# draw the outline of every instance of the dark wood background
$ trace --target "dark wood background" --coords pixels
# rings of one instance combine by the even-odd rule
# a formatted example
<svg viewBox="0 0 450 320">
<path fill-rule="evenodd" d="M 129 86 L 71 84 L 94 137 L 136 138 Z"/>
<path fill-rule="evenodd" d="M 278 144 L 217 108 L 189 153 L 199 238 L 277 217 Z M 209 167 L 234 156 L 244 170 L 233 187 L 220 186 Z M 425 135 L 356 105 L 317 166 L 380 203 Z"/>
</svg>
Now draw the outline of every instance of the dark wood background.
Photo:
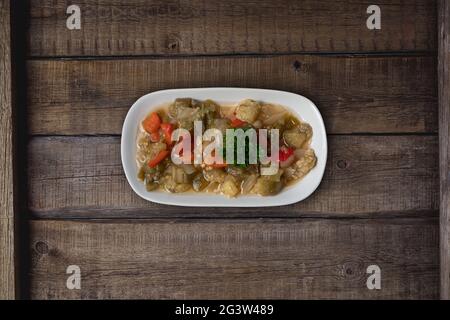
<svg viewBox="0 0 450 320">
<path fill-rule="evenodd" d="M 450 87 L 450 74 L 449 70 L 450 62 L 450 1 L 444 1 L 440 0 L 438 3 L 438 70 L 439 118 L 439 136 L 440 172 L 440 277 L 441 279 L 440 292 L 441 299 L 450 300 L 450 177 L 449 173 L 450 165 Z"/>
<path fill-rule="evenodd" d="M 27 296 L 31 298 L 208 298 L 439 298 L 439 173 L 437 61 L 437 2 L 428 0 L 381 0 L 382 30 L 368 30 L 366 9 L 373 1 L 306 0 L 302 1 L 135 0 L 127 1 L 108 0 L 77 1 L 82 13 L 82 29 L 69 31 L 66 27 L 68 1 L 31 0 L 26 9 L 25 85 L 22 106 L 27 136 L 24 165 L 19 170 L 27 196 L 24 212 L 29 218 Z M 317 104 L 324 118 L 329 136 L 329 158 L 323 182 L 313 196 L 300 203 L 279 208 L 253 209 L 183 208 L 153 204 L 139 199 L 127 184 L 120 163 L 120 135 L 122 122 L 129 107 L 141 95 L 160 88 L 235 86 L 280 89 L 304 95 Z M 82 273 L 82 290 L 66 289 L 66 267 L 71 264 L 80 265 Z M 370 291 L 366 286 L 366 268 L 372 264 L 380 265 L 382 272 L 382 289 Z"/>
</svg>

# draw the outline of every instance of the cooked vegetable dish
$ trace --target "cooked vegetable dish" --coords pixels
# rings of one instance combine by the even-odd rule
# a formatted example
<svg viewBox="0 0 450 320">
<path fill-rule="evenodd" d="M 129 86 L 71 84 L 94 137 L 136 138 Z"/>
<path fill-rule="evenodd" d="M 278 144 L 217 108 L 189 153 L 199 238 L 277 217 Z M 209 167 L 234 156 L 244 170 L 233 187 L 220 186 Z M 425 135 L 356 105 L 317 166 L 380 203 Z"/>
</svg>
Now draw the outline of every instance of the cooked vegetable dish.
<svg viewBox="0 0 450 320">
<path fill-rule="evenodd" d="M 222 194 L 228 197 L 234 197 L 247 194 L 256 194 L 262 196 L 276 195 L 285 187 L 300 180 L 314 168 L 317 160 L 314 151 L 310 146 L 313 133 L 311 126 L 299 119 L 283 106 L 256 101 L 248 99 L 240 102 L 236 105 L 220 105 L 211 100 L 199 101 L 189 98 L 181 98 L 149 114 L 139 125 L 137 140 L 137 152 L 136 159 L 139 170 L 138 177 L 145 185 L 148 191 L 161 190 L 173 193 L 194 192 L 205 192 Z M 209 129 L 216 129 L 223 133 L 223 141 L 217 141 L 222 146 L 212 153 L 219 152 L 218 159 L 223 160 L 212 163 L 207 161 L 189 161 L 190 163 L 177 163 L 172 156 L 177 153 L 185 159 L 193 160 L 196 156 L 192 152 L 195 148 L 193 140 L 195 123 L 202 124 L 202 134 Z M 229 133 L 249 133 L 253 129 L 258 137 L 255 141 L 246 136 L 244 157 L 239 158 L 236 152 L 238 145 L 236 141 L 225 141 Z M 191 155 L 186 156 L 186 150 L 176 153 L 174 147 L 181 142 L 191 144 Z M 270 165 L 262 161 L 264 156 L 277 166 L 273 174 L 264 174 L 264 169 Z M 183 136 L 176 140 L 175 131 L 180 131 L 191 133 L 192 137 Z M 203 138 L 201 142 L 203 150 L 212 142 Z M 250 156 L 252 147 L 256 152 L 256 164 Z M 259 134 L 268 131 L 268 140 L 263 140 Z M 231 161 L 227 153 L 232 155 Z"/>
</svg>

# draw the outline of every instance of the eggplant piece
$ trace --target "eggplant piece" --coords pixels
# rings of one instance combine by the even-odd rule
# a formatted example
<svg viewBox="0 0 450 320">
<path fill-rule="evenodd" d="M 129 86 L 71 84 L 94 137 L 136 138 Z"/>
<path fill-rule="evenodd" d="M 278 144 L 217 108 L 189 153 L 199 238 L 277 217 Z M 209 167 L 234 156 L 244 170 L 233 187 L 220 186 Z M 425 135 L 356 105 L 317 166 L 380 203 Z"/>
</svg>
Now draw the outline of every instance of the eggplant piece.
<svg viewBox="0 0 450 320">
<path fill-rule="evenodd" d="M 209 182 L 204 178 L 202 173 L 200 173 L 196 175 L 193 180 L 192 185 L 194 191 L 199 192 L 205 189 L 209 184 Z"/>
<path fill-rule="evenodd" d="M 290 147 L 296 148 L 297 149 L 302 148 L 304 144 L 308 141 L 309 141 L 312 136 L 312 130 L 311 126 L 305 123 L 301 123 L 299 126 L 293 129 L 287 130 L 283 132 L 283 138 L 285 143 Z"/>
<path fill-rule="evenodd" d="M 255 193 L 262 196 L 274 195 L 280 192 L 283 186 L 282 182 L 278 181 L 274 179 L 266 178 L 269 176 L 263 176 L 259 177 L 255 185 L 252 190 Z"/>
<path fill-rule="evenodd" d="M 160 186 L 156 183 L 152 182 L 148 182 L 144 185 L 146 185 L 146 190 L 150 192 L 151 191 L 155 190 Z"/>
<path fill-rule="evenodd" d="M 176 183 L 172 176 L 165 176 L 162 181 L 163 186 L 165 190 L 171 193 L 180 193 L 188 191 L 191 187 L 191 185 L 186 183 Z"/>
<path fill-rule="evenodd" d="M 176 98 L 174 102 L 174 107 L 178 108 L 181 107 L 191 108 L 193 104 L 192 102 L 192 98 Z"/>
<path fill-rule="evenodd" d="M 145 168 L 143 167 L 147 165 L 145 165 L 143 166 L 141 167 L 138 173 L 138 178 L 140 181 L 144 181 L 146 172 L 145 173 Z"/>
<path fill-rule="evenodd" d="M 307 174 L 316 166 L 317 160 L 316 156 L 313 150 L 314 149 L 307 149 L 303 157 L 296 161 L 293 165 L 288 168 L 290 172 L 285 176 L 290 180 L 300 179 L 302 178 Z"/>
<path fill-rule="evenodd" d="M 268 175 L 260 176 L 257 180 L 255 185 L 252 190 L 252 192 L 262 196 L 274 195 L 280 192 L 283 187 L 283 184 L 281 180 L 281 177 L 284 171 L 285 170 L 279 169 L 276 174 L 272 175 Z"/>
<path fill-rule="evenodd" d="M 242 194 L 248 194 L 253 188 L 256 183 L 258 178 L 256 175 L 252 174 L 250 175 L 249 175 L 242 181 L 241 186 L 241 190 Z"/>
<path fill-rule="evenodd" d="M 239 120 L 244 121 L 249 123 L 253 123 L 257 118 L 259 114 L 261 107 L 259 103 L 255 101 L 250 99 L 247 99 L 240 102 L 236 109 L 236 116 Z"/>
<path fill-rule="evenodd" d="M 208 170 L 204 170 L 203 173 L 205 180 L 209 182 L 214 182 L 221 183 L 225 180 L 226 176 L 226 174 L 223 170 L 219 169 L 212 169 Z"/>
<path fill-rule="evenodd" d="M 239 187 L 238 187 L 236 179 L 232 176 L 228 175 L 225 179 L 221 186 L 221 192 L 228 197 L 235 197 L 240 191 Z"/>
</svg>

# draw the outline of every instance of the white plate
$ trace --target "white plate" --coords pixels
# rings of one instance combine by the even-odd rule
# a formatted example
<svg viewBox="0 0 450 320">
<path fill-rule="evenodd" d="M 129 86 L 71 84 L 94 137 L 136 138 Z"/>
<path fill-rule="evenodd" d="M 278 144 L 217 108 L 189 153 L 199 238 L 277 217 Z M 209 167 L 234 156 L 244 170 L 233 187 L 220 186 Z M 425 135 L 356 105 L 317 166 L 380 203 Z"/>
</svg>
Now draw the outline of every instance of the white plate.
<svg viewBox="0 0 450 320">
<path fill-rule="evenodd" d="M 327 140 L 325 128 L 322 117 L 316 106 L 308 99 L 302 96 L 288 92 L 262 89 L 234 88 L 197 88 L 193 89 L 175 89 L 158 91 L 146 95 L 138 99 L 129 110 L 123 125 L 121 144 L 121 154 L 123 167 L 128 181 L 133 190 L 141 197 L 152 202 L 171 205 L 205 207 L 261 207 L 287 205 L 303 200 L 313 193 L 319 185 L 324 173 L 327 157 Z M 135 159 L 136 151 L 136 140 L 139 124 L 148 113 L 166 103 L 182 97 L 188 97 L 200 100 L 211 99 L 219 103 L 236 103 L 246 98 L 282 105 L 288 108 L 301 119 L 312 126 L 313 134 L 311 145 L 317 155 L 317 165 L 310 173 L 299 182 L 282 190 L 278 195 L 262 197 L 255 195 L 243 195 L 231 199 L 221 195 L 189 192 L 184 194 L 173 194 L 162 191 L 147 192 L 144 185 L 137 177 L 138 171 Z"/>
</svg>

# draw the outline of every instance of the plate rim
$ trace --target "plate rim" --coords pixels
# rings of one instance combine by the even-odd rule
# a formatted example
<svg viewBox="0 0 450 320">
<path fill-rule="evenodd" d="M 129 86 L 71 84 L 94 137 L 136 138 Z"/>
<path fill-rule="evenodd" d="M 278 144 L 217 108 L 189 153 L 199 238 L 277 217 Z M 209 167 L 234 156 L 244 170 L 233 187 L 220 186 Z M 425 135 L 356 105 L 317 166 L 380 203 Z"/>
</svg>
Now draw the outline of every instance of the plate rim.
<svg viewBox="0 0 450 320">
<path fill-rule="evenodd" d="M 123 122 L 121 138 L 121 163 L 128 183 L 134 192 L 140 197 L 146 200 L 154 203 L 184 207 L 244 207 L 249 208 L 283 206 L 292 204 L 303 201 L 312 195 L 317 189 L 322 182 L 325 171 L 328 158 L 328 140 L 325 126 L 322 115 L 316 105 L 308 98 L 299 94 L 280 90 L 256 88 L 232 87 L 206 87 L 202 88 L 187 88 L 167 89 L 150 92 L 138 98 L 130 107 Z M 135 183 L 141 183 L 131 173 L 129 168 L 130 164 L 127 160 L 127 150 L 125 143 L 129 142 L 128 137 L 132 128 L 130 122 L 132 116 L 143 101 L 155 96 L 163 94 L 181 94 L 184 92 L 194 92 L 199 90 L 204 91 L 211 91 L 215 90 L 226 91 L 241 90 L 251 92 L 255 92 L 274 93 L 299 98 L 308 103 L 317 117 L 319 129 L 323 138 L 321 142 L 322 156 L 323 163 L 318 177 L 311 188 L 306 195 L 298 198 L 280 200 L 283 191 L 276 195 L 264 197 L 253 195 L 241 196 L 230 199 L 222 195 L 213 195 L 201 193 L 185 194 L 171 194 L 164 192 L 148 192 L 144 194 L 138 189 Z M 219 196 L 221 202 L 213 205 L 200 202 L 195 204 L 187 203 L 180 203 L 182 198 L 191 197 L 216 197 Z M 250 204 L 235 203 L 243 198 L 257 199 L 272 199 L 271 203 L 261 203 L 261 201 Z M 148 112 L 153 108 L 161 104 L 147 106 Z M 290 110 L 301 116 L 298 111 L 292 110 L 291 106 L 285 106 Z M 169 198 L 174 200 L 163 200 L 157 195 L 163 195 L 162 198 Z M 303 182 L 301 181 L 292 186 L 292 188 Z M 136 142 L 134 136 L 133 144 Z"/>
</svg>

